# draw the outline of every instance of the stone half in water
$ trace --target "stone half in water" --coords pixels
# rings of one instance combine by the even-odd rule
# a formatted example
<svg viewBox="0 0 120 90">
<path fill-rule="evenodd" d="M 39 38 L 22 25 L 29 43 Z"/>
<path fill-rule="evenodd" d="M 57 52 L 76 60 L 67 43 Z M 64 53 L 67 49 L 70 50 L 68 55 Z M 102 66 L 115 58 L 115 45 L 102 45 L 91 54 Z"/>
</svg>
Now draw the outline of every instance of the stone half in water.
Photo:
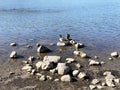
<svg viewBox="0 0 120 90">
<path fill-rule="evenodd" d="M 46 53 L 52 51 L 45 46 L 42 45 L 38 47 L 37 52 L 40 53 Z"/>
</svg>

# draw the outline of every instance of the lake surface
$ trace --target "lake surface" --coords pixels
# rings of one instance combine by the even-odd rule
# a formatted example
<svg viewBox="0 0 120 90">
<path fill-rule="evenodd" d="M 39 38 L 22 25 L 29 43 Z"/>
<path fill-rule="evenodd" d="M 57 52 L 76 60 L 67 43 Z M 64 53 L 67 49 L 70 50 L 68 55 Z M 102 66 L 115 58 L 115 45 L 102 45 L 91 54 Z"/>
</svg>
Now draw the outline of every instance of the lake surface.
<svg viewBox="0 0 120 90">
<path fill-rule="evenodd" d="M 86 0 L 78 1 L 80 0 L 75 0 L 76 2 L 72 0 L 71 3 L 67 3 L 70 2 L 70 1 L 65 2 L 62 0 L 62 2 L 57 2 L 57 0 L 52 0 L 52 2 L 48 2 L 46 5 L 44 1 L 40 0 L 41 4 L 36 2 L 36 5 L 31 6 L 30 2 L 28 3 L 27 0 L 24 1 L 26 1 L 25 3 L 21 2 L 19 3 L 13 2 L 5 4 L 4 1 L 1 1 L 0 8 L 0 51 L 1 49 L 0 54 L 1 57 L 5 57 L 5 55 L 9 56 L 7 51 L 11 51 L 15 49 L 17 48 L 11 48 L 9 45 L 11 42 L 15 42 L 21 45 L 28 44 L 34 45 L 38 42 L 43 44 L 56 43 L 58 40 L 58 35 L 61 34 L 66 35 L 64 34 L 69 33 L 73 39 L 77 40 L 79 42 L 83 42 L 88 48 L 87 50 L 95 53 L 97 52 L 103 54 L 106 52 L 111 53 L 109 52 L 116 51 L 120 52 L 120 1 L 116 0 L 112 1 L 112 0 L 103 1 L 103 0 L 99 1 L 91 0 L 93 1 L 89 2 Z M 27 8 L 26 4 L 27 3 L 29 4 Z M 17 49 L 20 48 L 18 46 Z M 17 0 L 12 0 L 15 1 Z"/>
</svg>

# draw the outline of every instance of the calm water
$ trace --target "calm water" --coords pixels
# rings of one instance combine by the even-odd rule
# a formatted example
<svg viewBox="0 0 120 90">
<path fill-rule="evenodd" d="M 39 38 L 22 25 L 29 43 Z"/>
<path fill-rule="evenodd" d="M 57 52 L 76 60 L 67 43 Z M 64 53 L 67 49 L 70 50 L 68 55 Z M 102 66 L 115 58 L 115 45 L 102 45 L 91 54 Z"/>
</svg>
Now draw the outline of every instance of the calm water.
<svg viewBox="0 0 120 90">
<path fill-rule="evenodd" d="M 97 52 L 102 53 L 115 50 L 120 51 L 120 1 L 116 0 L 106 0 L 108 1 L 103 0 L 93 1 L 89 2 L 86 0 L 78 1 L 80 0 L 75 0 L 76 2 L 72 0 L 70 1 L 72 2 L 65 2 L 62 0 L 60 3 L 55 0 L 50 1 L 46 5 L 44 0 L 42 3 L 42 0 L 41 1 L 41 4 L 36 3 L 36 4 L 31 6 L 31 4 L 32 0 L 28 3 L 28 2 L 29 1 L 25 0 L 25 3 L 21 2 L 19 3 L 15 2 L 2 3 L 5 2 L 1 0 L 0 9 L 1 7 L 0 14 L 0 46 L 1 50 L 0 55 L 4 57 L 4 54 L 8 52 L 9 48 L 12 48 L 8 45 L 12 42 L 16 42 L 22 45 L 25 44 L 34 44 L 38 42 L 45 44 L 48 44 L 52 42 L 54 43 L 58 41 L 58 34 L 62 34 L 64 35 L 67 33 L 71 34 L 71 37 L 77 41 L 85 43 L 88 48 L 87 50 L 91 50 L 93 52 Z M 26 4 L 26 2 L 28 4 L 28 8 Z M 17 0 L 12 0 L 15 1 Z"/>
</svg>

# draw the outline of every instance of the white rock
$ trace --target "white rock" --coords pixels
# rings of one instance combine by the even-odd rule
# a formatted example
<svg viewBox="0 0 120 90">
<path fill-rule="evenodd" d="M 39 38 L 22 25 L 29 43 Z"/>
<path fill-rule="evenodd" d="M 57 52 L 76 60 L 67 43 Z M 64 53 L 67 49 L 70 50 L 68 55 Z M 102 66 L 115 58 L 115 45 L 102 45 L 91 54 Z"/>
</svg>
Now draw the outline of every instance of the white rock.
<svg viewBox="0 0 120 90">
<path fill-rule="evenodd" d="M 80 51 L 74 51 L 73 54 L 77 56 L 79 56 L 80 55 Z"/>
<path fill-rule="evenodd" d="M 38 79 L 41 81 L 45 81 L 46 79 L 45 75 L 43 75 Z"/>
<path fill-rule="evenodd" d="M 102 86 L 106 86 L 106 83 L 104 82 L 102 82 Z"/>
<path fill-rule="evenodd" d="M 120 79 L 114 79 L 115 84 L 116 83 L 119 83 L 120 81 Z"/>
<path fill-rule="evenodd" d="M 79 70 L 81 66 L 80 63 L 76 63 L 75 65 Z"/>
<path fill-rule="evenodd" d="M 74 45 L 76 42 L 75 40 L 70 40 L 70 44 Z"/>
<path fill-rule="evenodd" d="M 42 74 L 40 73 L 35 73 L 36 76 L 40 76 L 41 78 Z"/>
<path fill-rule="evenodd" d="M 111 57 L 118 57 L 119 56 L 118 52 L 112 52 L 111 55 Z"/>
<path fill-rule="evenodd" d="M 110 57 L 110 58 L 107 59 L 112 60 L 114 59 Z"/>
<path fill-rule="evenodd" d="M 111 75 L 113 74 L 109 74 L 104 78 L 107 79 L 111 79 L 111 80 L 115 79 L 115 76 Z"/>
<path fill-rule="evenodd" d="M 56 82 L 57 82 L 60 80 L 58 79 L 53 80 Z"/>
<path fill-rule="evenodd" d="M 76 43 L 75 46 L 76 50 L 77 49 L 84 47 L 84 44 L 82 43 Z"/>
<path fill-rule="evenodd" d="M 34 69 L 32 69 L 31 74 L 31 75 L 35 75 L 36 70 Z"/>
<path fill-rule="evenodd" d="M 115 85 L 112 79 L 106 79 L 106 85 L 110 87 L 115 87 Z"/>
<path fill-rule="evenodd" d="M 42 66 L 43 62 L 42 61 L 38 61 L 36 64 L 37 69 L 40 69 Z"/>
<path fill-rule="evenodd" d="M 17 58 L 17 52 L 16 51 L 12 51 L 11 55 L 10 53 L 10 58 Z"/>
<path fill-rule="evenodd" d="M 9 45 L 13 46 L 16 46 L 16 43 L 14 42 Z"/>
<path fill-rule="evenodd" d="M 42 63 L 42 68 L 41 66 L 42 70 L 48 70 L 54 67 L 53 62 L 45 61 Z"/>
<path fill-rule="evenodd" d="M 93 79 L 91 83 L 94 84 L 98 84 L 100 81 L 97 79 Z"/>
<path fill-rule="evenodd" d="M 109 71 L 106 71 L 102 74 L 105 75 L 110 75 L 113 74 Z"/>
<path fill-rule="evenodd" d="M 60 61 L 61 57 L 59 56 L 45 56 L 43 60 L 43 62 L 46 61 L 57 63 Z"/>
<path fill-rule="evenodd" d="M 89 88 L 92 90 L 96 88 L 96 86 L 94 85 L 89 85 Z"/>
<path fill-rule="evenodd" d="M 80 79 L 82 79 L 86 77 L 87 76 L 86 73 L 82 72 L 80 72 L 77 77 Z"/>
<path fill-rule="evenodd" d="M 68 73 L 70 69 L 69 68 L 66 64 L 67 63 L 58 63 L 56 70 L 57 69 L 58 70 L 58 74 L 63 75 Z"/>
<path fill-rule="evenodd" d="M 75 59 L 71 58 L 66 58 L 67 63 L 71 63 L 75 61 Z"/>
<path fill-rule="evenodd" d="M 45 53 L 50 51 L 51 50 L 46 47 L 42 45 L 38 47 L 37 50 L 38 53 Z"/>
<path fill-rule="evenodd" d="M 57 69 L 52 69 L 49 71 L 53 74 L 55 74 L 56 70 Z"/>
<path fill-rule="evenodd" d="M 71 80 L 71 76 L 69 75 L 64 75 L 61 77 L 61 81 L 66 82 L 70 82 Z"/>
<path fill-rule="evenodd" d="M 27 59 L 31 62 L 33 62 L 35 58 L 34 56 L 31 56 Z"/>
<path fill-rule="evenodd" d="M 89 62 L 90 67 L 91 66 L 94 65 L 100 65 L 100 62 L 90 59 Z"/>
<path fill-rule="evenodd" d="M 27 71 L 32 69 L 32 68 L 29 64 L 25 64 L 27 65 L 23 66 L 22 70 L 27 70 Z"/>
<path fill-rule="evenodd" d="M 79 70 L 74 70 L 72 73 L 73 76 L 77 76 L 79 74 Z"/>
<path fill-rule="evenodd" d="M 87 54 L 83 52 L 81 52 L 80 55 L 81 58 L 86 58 L 87 56 Z"/>
<path fill-rule="evenodd" d="M 101 65 L 106 63 L 103 61 L 100 62 Z"/>
<path fill-rule="evenodd" d="M 50 80 L 54 79 L 50 76 L 47 76 L 45 77 L 49 80 Z"/>
<path fill-rule="evenodd" d="M 63 47 L 61 46 L 66 46 L 66 43 L 62 42 L 57 42 L 57 46 Z"/>
<path fill-rule="evenodd" d="M 104 88 L 100 85 L 95 86 L 98 88 L 96 89 L 100 89 Z"/>
</svg>

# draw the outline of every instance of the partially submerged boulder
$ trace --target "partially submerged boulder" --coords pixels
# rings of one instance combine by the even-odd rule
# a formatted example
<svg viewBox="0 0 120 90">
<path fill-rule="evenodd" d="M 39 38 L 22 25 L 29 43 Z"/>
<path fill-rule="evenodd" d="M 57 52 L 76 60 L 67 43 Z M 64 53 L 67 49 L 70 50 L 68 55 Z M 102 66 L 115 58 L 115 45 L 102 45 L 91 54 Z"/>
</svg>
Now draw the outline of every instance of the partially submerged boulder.
<svg viewBox="0 0 120 90">
<path fill-rule="evenodd" d="M 40 45 L 37 50 L 38 53 L 46 53 L 52 51 L 46 47 L 47 46 L 41 45 Z"/>
</svg>

